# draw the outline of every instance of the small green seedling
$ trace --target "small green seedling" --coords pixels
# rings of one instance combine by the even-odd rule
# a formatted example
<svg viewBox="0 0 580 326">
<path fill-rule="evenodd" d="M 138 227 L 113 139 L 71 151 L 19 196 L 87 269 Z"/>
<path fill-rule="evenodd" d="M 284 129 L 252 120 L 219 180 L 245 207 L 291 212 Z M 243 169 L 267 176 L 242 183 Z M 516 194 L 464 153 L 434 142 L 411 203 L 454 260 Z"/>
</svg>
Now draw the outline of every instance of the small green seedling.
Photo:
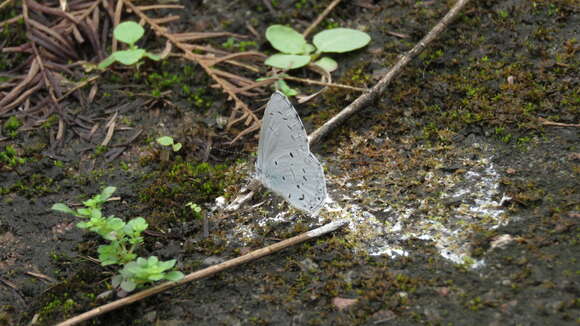
<svg viewBox="0 0 580 326">
<path fill-rule="evenodd" d="M 62 203 L 57 203 L 52 206 L 52 210 L 67 213 L 82 218 L 81 222 L 77 223 L 77 227 L 97 233 L 110 243 L 106 245 L 100 245 L 97 250 L 99 254 L 99 259 L 102 266 L 106 266 L 115 264 L 124 266 L 120 273 L 113 278 L 112 283 L 115 288 L 120 288 L 126 292 L 130 292 L 147 283 L 164 279 L 171 281 L 180 280 L 184 275 L 177 271 L 165 272 L 175 266 L 175 260 L 163 262 L 154 256 L 147 258 L 137 258 L 136 249 L 145 241 L 141 235 L 148 227 L 148 223 L 141 217 L 135 218 L 126 223 L 121 219 L 114 216 L 104 217 L 101 210 L 103 205 L 112 195 L 116 191 L 116 187 L 105 187 L 101 193 L 82 203 L 85 207 L 74 210 Z"/>
<path fill-rule="evenodd" d="M 10 145 L 7 145 L 4 150 L 5 151 L 0 151 L 0 163 L 5 164 L 8 166 L 13 168 L 19 165 L 26 163 L 26 159 L 18 156 L 17 149 Z"/>
<path fill-rule="evenodd" d="M 137 23 L 132 21 L 128 21 L 119 24 L 114 30 L 113 34 L 116 40 L 128 44 L 130 48 L 127 50 L 115 51 L 107 58 L 97 65 L 100 69 L 104 69 L 116 62 L 119 62 L 125 65 L 131 65 L 139 62 L 144 56 L 156 61 L 160 60 L 160 57 L 145 50 L 140 48 L 135 43 L 144 35 L 144 28 Z"/>
<path fill-rule="evenodd" d="M 277 68 L 288 70 L 300 68 L 312 62 L 313 64 L 330 73 L 338 68 L 338 64 L 334 59 L 325 56 L 320 58 L 321 53 L 342 53 L 352 51 L 364 47 L 369 43 L 371 38 L 368 34 L 357 30 L 346 28 L 335 28 L 326 30 L 314 35 L 313 40 L 314 45 L 307 43 L 303 35 L 299 33 L 290 27 L 281 25 L 271 25 L 266 31 L 266 37 L 273 47 L 281 52 L 273 55 L 266 59 L 265 64 Z M 279 79 L 276 83 L 277 88 L 288 96 L 294 96 L 298 94 L 297 91 L 289 87 L 283 79 Z"/>
<path fill-rule="evenodd" d="M 202 212 L 202 210 L 200 206 L 192 202 L 189 202 L 185 205 L 190 208 L 195 218 L 198 219 L 202 218 L 201 210 Z"/>
<path fill-rule="evenodd" d="M 119 287 L 127 292 L 131 292 L 138 287 L 142 287 L 144 284 L 161 280 L 176 281 L 182 279 L 184 276 L 180 271 L 167 271 L 174 267 L 176 262 L 175 259 L 163 262 L 164 261 L 159 261 L 157 257 L 152 256 L 147 259 L 141 257 L 134 261 L 127 263 L 120 272 L 120 274 L 113 277 L 112 282 L 113 287 Z"/>
<path fill-rule="evenodd" d="M 180 143 L 175 143 L 172 137 L 168 136 L 163 136 L 156 139 L 157 143 L 158 143 L 163 146 L 171 146 L 174 152 L 175 152 L 179 151 L 182 147 L 182 144 Z"/>
<path fill-rule="evenodd" d="M 17 133 L 17 129 L 18 129 L 22 126 L 22 122 L 15 116 L 12 116 L 8 118 L 8 119 L 3 125 L 5 133 L 10 137 L 12 138 L 16 137 Z"/>
<path fill-rule="evenodd" d="M 330 57 L 323 57 L 318 59 L 322 53 L 343 53 L 352 51 L 366 46 L 371 40 L 370 36 L 366 33 L 357 30 L 346 28 L 337 28 L 325 30 L 313 36 L 313 45 L 306 42 L 304 36 L 290 27 L 281 25 L 271 25 L 266 31 L 266 37 L 273 47 L 281 52 L 271 56 L 264 62 L 268 65 L 278 68 L 288 70 L 302 67 L 312 62 L 316 65 L 329 72 L 335 71 L 339 64 Z"/>
<path fill-rule="evenodd" d="M 206 214 L 202 214 L 202 208 L 198 205 L 192 202 L 189 202 L 185 205 L 190 208 L 193 214 L 196 219 L 203 219 L 203 234 L 206 239 L 209 235 L 209 225 L 208 218 Z"/>
</svg>

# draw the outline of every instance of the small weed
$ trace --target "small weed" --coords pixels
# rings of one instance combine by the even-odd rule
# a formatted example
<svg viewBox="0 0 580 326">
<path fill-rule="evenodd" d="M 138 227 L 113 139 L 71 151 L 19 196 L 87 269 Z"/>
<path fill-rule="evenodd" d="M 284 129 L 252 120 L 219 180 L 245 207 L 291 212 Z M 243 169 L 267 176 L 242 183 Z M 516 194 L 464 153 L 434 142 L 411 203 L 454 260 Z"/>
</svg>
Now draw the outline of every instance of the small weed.
<svg viewBox="0 0 580 326">
<path fill-rule="evenodd" d="M 7 145 L 4 150 L 5 151 L 0 152 L 0 163 L 6 164 L 8 166 L 13 168 L 26 162 L 26 159 L 18 156 L 18 154 L 16 150 L 13 146 L 9 145 Z"/>
<path fill-rule="evenodd" d="M 4 131 L 7 133 L 5 134 L 11 138 L 12 138 L 16 137 L 17 133 L 17 129 L 21 127 L 22 126 L 22 122 L 16 117 L 15 116 L 11 116 L 3 125 Z"/>
<path fill-rule="evenodd" d="M 338 68 L 338 63 L 330 57 L 323 57 L 319 58 L 322 53 L 343 53 L 353 51 L 367 45 L 371 39 L 369 35 L 363 32 L 357 30 L 346 28 L 337 28 L 325 30 L 313 36 L 313 44 L 307 43 L 303 35 L 299 33 L 290 27 L 281 25 L 271 25 L 266 31 L 266 37 L 273 47 L 280 52 L 269 57 L 264 63 L 273 67 L 287 70 L 301 68 L 311 63 L 330 73 Z M 295 91 L 288 89 L 289 93 L 284 92 L 283 85 L 276 85 L 288 96 L 296 95 Z"/>
<path fill-rule="evenodd" d="M 163 136 L 156 139 L 157 143 L 158 143 L 163 146 L 171 146 L 174 152 L 175 152 L 179 151 L 182 147 L 182 144 L 180 143 L 175 143 L 172 137 L 168 136 Z"/>
<path fill-rule="evenodd" d="M 155 61 L 159 61 L 160 57 L 140 48 L 135 43 L 144 35 L 144 28 L 137 23 L 131 21 L 127 21 L 119 24 L 114 30 L 114 38 L 119 41 L 130 45 L 128 50 L 115 51 L 107 58 L 100 63 L 97 68 L 104 69 L 116 62 L 119 62 L 125 65 L 132 65 L 140 62 L 142 58 L 147 57 Z"/>
<path fill-rule="evenodd" d="M 130 292 L 148 283 L 161 280 L 177 281 L 185 276 L 179 271 L 167 271 L 173 268 L 176 263 L 175 259 L 163 262 L 154 256 L 147 258 L 137 257 L 135 251 L 143 242 L 142 232 L 149 228 L 144 218 L 139 217 L 132 219 L 128 222 L 114 216 L 104 217 L 101 210 L 103 205 L 112 195 L 115 191 L 116 187 L 105 187 L 101 193 L 83 202 L 85 207 L 75 210 L 60 202 L 52 206 L 53 210 L 70 214 L 82 218 L 81 222 L 77 223 L 77 227 L 97 233 L 110 243 L 106 245 L 101 245 L 98 249 L 99 257 L 102 267 L 115 264 L 123 266 L 122 270 L 112 280 L 113 288 L 119 288 L 126 292 Z"/>
</svg>

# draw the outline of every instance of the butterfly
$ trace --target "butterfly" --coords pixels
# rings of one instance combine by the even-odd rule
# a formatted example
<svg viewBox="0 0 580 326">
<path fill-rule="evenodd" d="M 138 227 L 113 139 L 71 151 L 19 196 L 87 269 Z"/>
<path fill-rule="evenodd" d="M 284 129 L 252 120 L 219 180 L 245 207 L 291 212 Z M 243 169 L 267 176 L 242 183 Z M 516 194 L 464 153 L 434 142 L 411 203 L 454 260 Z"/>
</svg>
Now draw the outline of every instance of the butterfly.
<svg viewBox="0 0 580 326">
<path fill-rule="evenodd" d="M 293 206 L 303 211 L 314 214 L 322 207 L 327 196 L 326 183 L 322 166 L 316 157 L 310 152 L 306 130 L 297 112 L 285 95 L 279 92 L 274 92 L 267 104 L 262 121 L 256 163 L 256 177 L 262 184 L 282 197 Z"/>
</svg>

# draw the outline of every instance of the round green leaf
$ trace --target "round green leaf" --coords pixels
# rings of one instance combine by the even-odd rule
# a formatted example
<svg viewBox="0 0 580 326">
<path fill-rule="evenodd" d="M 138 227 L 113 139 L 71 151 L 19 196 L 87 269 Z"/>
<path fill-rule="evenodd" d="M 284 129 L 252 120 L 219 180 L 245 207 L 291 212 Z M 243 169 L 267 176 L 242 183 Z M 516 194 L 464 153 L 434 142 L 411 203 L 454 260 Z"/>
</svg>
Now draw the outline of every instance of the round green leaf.
<svg viewBox="0 0 580 326">
<path fill-rule="evenodd" d="M 323 57 L 313 63 L 315 64 L 323 69 L 329 73 L 337 69 L 338 65 L 336 61 L 331 58 L 327 57 Z"/>
<path fill-rule="evenodd" d="M 316 51 L 316 47 L 314 45 L 307 43 L 305 47 L 304 54 L 310 54 Z"/>
<path fill-rule="evenodd" d="M 306 65 L 310 62 L 310 56 L 306 55 L 279 54 L 276 54 L 269 57 L 265 62 L 267 65 L 278 68 L 283 69 L 294 69 L 302 67 Z"/>
<path fill-rule="evenodd" d="M 313 39 L 313 42 L 320 52 L 329 52 L 342 53 L 352 51 L 363 47 L 369 43 L 371 38 L 368 34 L 357 30 L 346 28 L 337 28 L 323 31 L 315 35 Z"/>
<path fill-rule="evenodd" d="M 120 285 L 123 290 L 127 292 L 132 292 L 136 287 L 136 283 L 132 280 L 128 279 L 121 281 L 121 285 Z"/>
<path fill-rule="evenodd" d="M 304 53 L 307 49 L 307 43 L 302 35 L 291 28 L 287 26 L 279 25 L 273 25 L 268 27 L 266 31 L 266 37 L 273 47 L 279 51 L 284 53 L 291 54 L 300 54 Z"/>
<path fill-rule="evenodd" d="M 117 51 L 112 54 L 115 58 L 115 59 L 123 64 L 128 65 L 130 65 L 134 64 L 140 60 L 143 56 L 146 50 L 142 49 L 130 49 L 132 50 Z"/>
<path fill-rule="evenodd" d="M 128 21 L 119 24 L 114 30 L 114 36 L 117 40 L 131 45 L 138 41 L 142 37 L 144 33 L 144 28 L 137 23 L 132 21 Z"/>
<path fill-rule="evenodd" d="M 116 61 L 115 57 L 112 55 L 111 55 L 98 64 L 98 68 L 100 69 L 104 69 L 111 65 L 112 64 Z"/>
<path fill-rule="evenodd" d="M 161 57 L 152 53 L 146 52 L 145 55 L 147 57 L 151 59 L 151 60 L 158 61 L 162 58 Z"/>
<path fill-rule="evenodd" d="M 157 140 L 156 140 L 160 145 L 164 146 L 168 146 L 173 145 L 173 138 L 168 136 L 164 136 L 157 138 Z"/>
</svg>

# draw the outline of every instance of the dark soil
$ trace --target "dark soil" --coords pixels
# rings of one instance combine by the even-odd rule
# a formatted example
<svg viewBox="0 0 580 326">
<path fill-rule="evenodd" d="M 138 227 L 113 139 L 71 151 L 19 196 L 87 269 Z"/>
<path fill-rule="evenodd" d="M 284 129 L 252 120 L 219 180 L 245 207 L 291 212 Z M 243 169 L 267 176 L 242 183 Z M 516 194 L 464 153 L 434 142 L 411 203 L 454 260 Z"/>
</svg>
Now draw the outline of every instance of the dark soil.
<svg viewBox="0 0 580 326">
<path fill-rule="evenodd" d="M 322 212 L 325 220 L 343 217 L 358 219 L 351 227 L 220 274 L 156 296 L 94 319 L 90 325 L 572 325 L 580 324 L 580 189 L 579 127 L 544 126 L 538 118 L 569 124 L 580 123 L 579 65 L 580 7 L 575 0 L 472 1 L 464 13 L 393 82 L 379 101 L 354 117 L 313 150 L 325 164 L 330 195 L 341 210 Z M 57 126 L 54 119 L 31 131 L 11 130 L 1 118 L 0 154 L 10 146 L 23 161 L 0 161 L 0 325 L 51 325 L 113 300 L 96 298 L 108 289 L 115 269 L 92 262 L 101 239 L 75 227 L 76 218 L 49 210 L 54 203 L 78 204 L 108 185 L 119 188 L 104 212 L 128 219 L 142 215 L 151 225 L 141 255 L 178 260 L 177 268 L 185 274 L 298 234 L 324 222 L 289 209 L 282 200 L 264 191 L 234 214 L 225 215 L 214 208 L 216 197 L 232 198 L 252 172 L 252 156 L 258 140 L 252 136 L 244 137 L 233 146 L 224 145 L 241 130 L 220 130 L 217 118 L 228 116 L 231 105 L 200 68 L 173 57 L 160 63 L 147 62 L 134 74 L 130 68 L 108 72 L 100 82 L 96 102 L 83 108 L 73 97 L 63 104 L 104 124 L 118 111 L 121 126 L 108 148 L 97 147 L 107 131 L 101 127 L 92 142 L 81 139 L 69 128 L 63 148 L 53 152 L 49 145 Z M 371 45 L 354 53 L 335 56 L 341 68 L 332 74 L 335 82 L 367 88 L 437 23 L 449 9 L 445 1 L 343 1 L 318 28 L 343 27 L 361 29 L 372 35 Z M 250 25 L 262 35 L 269 24 L 287 24 L 303 31 L 331 1 L 273 1 L 275 12 L 271 14 L 262 1 L 215 1 L 189 2 L 172 28 L 182 31 L 227 31 L 252 35 L 245 26 Z M 310 132 L 359 95 L 348 91 L 332 88 L 298 109 Z M 202 224 L 184 204 L 198 203 L 209 218 L 210 236 L 204 239 Z M 165 134 L 184 144 L 179 153 L 168 153 L 153 140 Z M 469 176 L 476 172 L 481 180 L 492 166 L 496 189 L 479 188 Z M 493 214 L 474 212 L 481 194 L 498 203 Z M 7 70 L 19 64 L 17 57 L 0 52 L 0 65 Z M 441 249 L 442 230 L 454 230 L 453 248 Z M 408 254 L 404 255 L 376 254 L 376 247 L 389 245 Z M 273 53 L 263 37 L 248 46 L 257 51 Z M 385 228 L 378 234 L 365 231 L 366 217 Z M 164 41 L 148 35 L 144 45 L 161 49 Z M 336 298 L 357 300 L 347 308 L 339 309 Z M 311 86 L 291 84 L 307 94 L 317 90 Z M 170 95 L 151 101 L 154 89 Z M 144 132 L 127 146 L 120 147 L 139 130 Z M 429 237 L 419 237 L 419 226 L 429 229 Z M 196 92 L 185 96 L 181 86 L 187 85 Z M 456 253 L 462 261 L 446 258 L 445 253 Z M 16 37 L 7 39 L 12 47 L 22 40 Z M 112 150 L 123 147 L 123 155 L 113 156 Z M 217 48 L 227 39 L 211 40 Z M 303 70 L 294 75 L 315 78 Z M 469 189 L 460 196 L 451 196 L 461 189 Z M 256 109 L 262 101 L 249 99 Z M 389 31 L 409 36 L 400 39 Z"/>
</svg>

